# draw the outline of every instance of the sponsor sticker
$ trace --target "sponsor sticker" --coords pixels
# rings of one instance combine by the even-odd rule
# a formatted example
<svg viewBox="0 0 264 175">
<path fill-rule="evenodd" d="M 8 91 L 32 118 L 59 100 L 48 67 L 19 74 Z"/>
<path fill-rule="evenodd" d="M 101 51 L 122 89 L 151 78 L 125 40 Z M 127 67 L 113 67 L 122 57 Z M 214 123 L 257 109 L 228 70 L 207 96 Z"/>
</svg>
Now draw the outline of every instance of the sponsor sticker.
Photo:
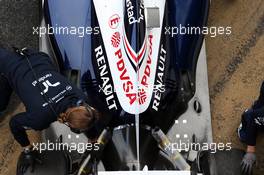
<svg viewBox="0 0 264 175">
<path fill-rule="evenodd" d="M 120 20 L 120 18 L 118 14 L 116 14 L 112 15 L 109 19 L 109 24 L 110 28 L 115 29 L 119 26 Z"/>
<path fill-rule="evenodd" d="M 119 47 L 120 42 L 121 40 L 120 33 L 119 32 L 115 32 L 112 37 L 111 40 L 112 46 L 115 48 Z"/>
</svg>

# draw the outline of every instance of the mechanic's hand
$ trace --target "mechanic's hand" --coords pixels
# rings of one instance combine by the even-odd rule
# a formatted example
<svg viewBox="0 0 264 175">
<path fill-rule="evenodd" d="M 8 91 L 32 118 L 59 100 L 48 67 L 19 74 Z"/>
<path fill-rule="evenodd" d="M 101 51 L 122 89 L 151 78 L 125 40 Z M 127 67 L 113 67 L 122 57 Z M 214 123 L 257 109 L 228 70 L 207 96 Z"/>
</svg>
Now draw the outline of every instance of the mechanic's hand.
<svg viewBox="0 0 264 175">
<path fill-rule="evenodd" d="M 256 162 L 256 157 L 255 153 L 246 153 L 243 158 L 243 159 L 241 163 L 241 169 L 243 174 L 247 175 L 251 175 L 252 173 L 253 167 Z"/>
<path fill-rule="evenodd" d="M 24 151 L 22 152 L 20 158 L 19 163 L 17 168 L 18 168 L 17 170 L 19 175 L 21 174 L 21 175 L 25 173 L 30 166 L 31 168 L 31 172 L 34 172 L 35 167 L 36 163 L 41 164 L 42 164 L 42 163 L 39 152 L 35 150 L 31 150 L 33 149 L 26 151 Z"/>
</svg>

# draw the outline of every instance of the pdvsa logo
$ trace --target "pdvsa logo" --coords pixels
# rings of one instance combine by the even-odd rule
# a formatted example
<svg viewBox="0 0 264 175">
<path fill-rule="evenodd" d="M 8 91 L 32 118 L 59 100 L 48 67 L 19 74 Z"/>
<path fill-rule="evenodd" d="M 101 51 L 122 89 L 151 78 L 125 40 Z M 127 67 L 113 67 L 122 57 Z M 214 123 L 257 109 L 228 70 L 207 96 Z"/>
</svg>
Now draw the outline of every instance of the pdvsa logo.
<svg viewBox="0 0 264 175">
<path fill-rule="evenodd" d="M 120 20 L 120 18 L 118 14 L 116 14 L 112 15 L 109 19 L 109 24 L 110 28 L 115 29 L 119 26 Z"/>
<path fill-rule="evenodd" d="M 151 67 L 153 63 L 152 59 L 153 55 L 152 54 L 153 36 L 151 33 L 146 40 L 139 54 L 130 54 L 134 51 L 125 44 L 124 48 L 125 52 L 132 52 L 129 54 L 123 55 L 122 49 L 120 45 L 120 41 L 122 38 L 120 32 L 115 32 L 112 36 L 111 40 L 112 44 L 115 50 L 116 69 L 119 73 L 117 75 L 119 79 L 118 79 L 121 83 L 122 90 L 126 97 L 130 105 L 132 105 L 137 102 L 140 105 L 144 105 L 147 99 L 147 94 L 146 89 L 147 91 L 150 85 L 151 73 L 152 72 Z M 132 67 L 136 66 L 135 70 L 131 72 L 127 67 L 124 60 L 127 58 L 130 60 Z M 140 66 L 144 59 L 146 59 L 144 66 Z M 133 76 L 137 77 L 136 81 L 132 78 Z M 143 75 L 138 75 L 140 71 Z M 126 43 L 125 41 L 122 42 Z M 147 48 L 148 45 L 148 50 Z"/>
<path fill-rule="evenodd" d="M 116 32 L 112 35 L 111 40 L 112 46 L 115 48 L 119 47 L 121 41 L 121 37 L 119 32 Z"/>
</svg>

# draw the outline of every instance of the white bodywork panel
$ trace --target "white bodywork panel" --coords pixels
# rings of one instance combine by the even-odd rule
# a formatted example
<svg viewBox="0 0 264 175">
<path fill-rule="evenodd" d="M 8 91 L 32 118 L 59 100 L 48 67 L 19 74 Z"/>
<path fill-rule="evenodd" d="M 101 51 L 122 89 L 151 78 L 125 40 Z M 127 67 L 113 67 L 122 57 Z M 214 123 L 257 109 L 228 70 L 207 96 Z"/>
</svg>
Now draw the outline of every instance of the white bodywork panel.
<svg viewBox="0 0 264 175">
<path fill-rule="evenodd" d="M 179 142 L 181 139 L 181 142 L 186 142 L 191 141 L 193 133 L 197 138 L 198 143 L 213 143 L 212 133 L 211 118 L 209 98 L 208 78 L 207 71 L 206 51 L 205 46 L 205 42 L 204 42 L 200 53 L 197 65 L 196 76 L 196 92 L 193 98 L 189 102 L 187 111 L 176 120 L 175 123 L 168 133 L 168 136 L 172 142 Z M 200 102 L 202 109 L 201 113 L 198 114 L 194 109 L 194 101 L 197 100 Z"/>
</svg>

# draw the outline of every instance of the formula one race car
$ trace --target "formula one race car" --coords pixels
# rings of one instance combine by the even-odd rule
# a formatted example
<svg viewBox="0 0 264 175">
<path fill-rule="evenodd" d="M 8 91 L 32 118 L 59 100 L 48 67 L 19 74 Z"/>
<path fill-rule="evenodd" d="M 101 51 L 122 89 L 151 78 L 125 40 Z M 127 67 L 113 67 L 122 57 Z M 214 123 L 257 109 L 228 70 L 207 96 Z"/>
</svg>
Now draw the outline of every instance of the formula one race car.
<svg viewBox="0 0 264 175">
<path fill-rule="evenodd" d="M 97 150 L 86 150 L 82 152 L 77 150 L 63 151 L 44 151 L 43 156 L 44 164 L 37 167 L 35 173 L 27 172 L 26 174 L 50 175 L 71 174 L 85 175 L 92 174 L 147 174 L 175 174 L 190 174 L 216 174 L 216 162 L 209 152 L 188 145 L 209 145 L 213 142 L 210 111 L 204 36 L 199 33 L 189 33 L 189 29 L 199 29 L 206 26 L 210 1 L 206 0 L 119 0 L 112 1 L 106 0 L 80 0 L 76 1 L 66 0 L 42 0 L 41 10 L 42 18 L 40 29 L 40 50 L 49 54 L 60 71 L 80 87 L 91 101 L 91 105 L 97 108 L 104 114 L 101 122 L 97 128 Z M 56 122 L 48 129 L 43 132 L 43 142 L 71 144 L 88 143 L 89 133 L 74 134 L 68 127 Z"/>
</svg>

